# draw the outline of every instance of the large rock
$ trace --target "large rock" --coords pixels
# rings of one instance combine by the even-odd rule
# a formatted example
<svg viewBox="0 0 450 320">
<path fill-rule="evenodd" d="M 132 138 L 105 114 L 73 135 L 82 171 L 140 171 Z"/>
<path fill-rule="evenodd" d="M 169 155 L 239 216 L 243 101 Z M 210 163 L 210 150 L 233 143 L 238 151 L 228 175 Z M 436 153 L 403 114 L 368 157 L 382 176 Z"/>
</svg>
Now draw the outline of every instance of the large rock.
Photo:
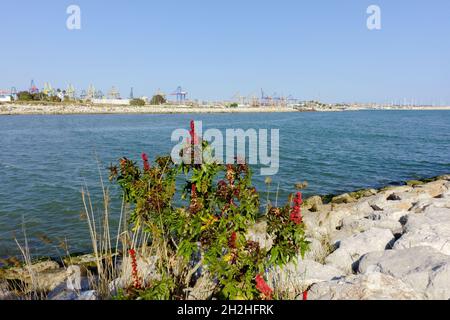
<svg viewBox="0 0 450 320">
<path fill-rule="evenodd" d="M 337 204 L 346 203 L 346 204 L 351 203 L 357 202 L 357 199 L 354 198 L 347 193 L 340 195 L 332 198 L 331 203 Z"/>
<path fill-rule="evenodd" d="M 373 207 L 369 205 L 368 201 L 364 200 L 360 200 L 352 206 L 351 210 L 352 212 L 352 216 L 360 218 L 366 216 L 374 211 L 374 209 Z"/>
<path fill-rule="evenodd" d="M 98 291 L 92 290 L 88 291 L 81 292 L 79 296 L 74 300 L 87 301 L 99 300 L 99 296 L 97 292 Z"/>
<path fill-rule="evenodd" d="M 409 210 L 414 204 L 416 202 L 420 200 L 426 200 L 432 198 L 430 195 L 423 190 L 417 190 L 410 187 L 397 187 L 391 190 L 381 192 L 371 197 L 361 200 L 368 203 L 376 211 L 386 211 L 397 212 L 401 211 L 405 212 Z"/>
<path fill-rule="evenodd" d="M 411 249 L 399 250 L 390 250 L 382 252 L 376 252 L 367 254 L 361 259 L 358 267 L 358 271 L 364 274 L 378 272 L 389 275 L 401 280 L 410 286 L 417 292 L 421 294 L 428 299 L 450 299 L 450 257 L 443 254 L 429 247 L 416 247 Z"/>
<path fill-rule="evenodd" d="M 59 269 L 59 270 L 42 273 L 38 274 L 34 279 L 37 291 L 41 291 L 48 292 L 53 290 L 62 283 L 64 283 L 66 280 L 68 276 L 67 272 L 63 269 Z M 33 288 L 33 286 L 31 283 L 31 288 Z"/>
<path fill-rule="evenodd" d="M 330 266 L 323 265 L 314 261 L 298 259 L 295 263 L 290 263 L 282 268 L 278 267 L 272 269 L 267 273 L 267 277 L 269 285 L 277 290 L 284 298 L 295 299 L 300 294 L 313 284 L 338 278 L 342 276 L 342 271 Z"/>
<path fill-rule="evenodd" d="M 210 300 L 217 286 L 217 284 L 212 278 L 209 272 L 204 272 L 197 280 L 194 287 L 191 289 L 189 291 L 187 300 Z"/>
<path fill-rule="evenodd" d="M 389 220 L 398 222 L 405 216 L 409 214 L 409 212 L 408 211 L 392 209 L 387 209 L 385 210 L 377 210 L 368 215 L 366 218 L 375 221 L 380 221 Z"/>
<path fill-rule="evenodd" d="M 100 253 L 98 256 L 93 253 L 92 253 L 90 254 L 89 254 L 74 256 L 67 257 L 63 259 L 64 264 L 68 266 L 73 265 L 75 265 L 83 267 L 84 269 L 97 268 L 98 264 L 105 264 L 110 261 L 114 259 L 118 259 L 118 254 L 116 253 L 110 254 L 106 254 L 102 255 Z"/>
<path fill-rule="evenodd" d="M 424 299 L 424 296 L 414 291 L 411 287 L 400 280 L 385 274 L 377 273 L 371 273 L 366 275 L 354 275 L 334 280 L 327 282 L 323 282 L 313 285 L 309 291 L 309 299 L 312 300 L 413 300 Z"/>
<path fill-rule="evenodd" d="M 415 187 L 425 184 L 424 183 L 423 181 L 415 180 L 408 180 L 410 181 L 406 181 L 406 185 L 408 186 Z"/>
<path fill-rule="evenodd" d="M 402 225 L 400 222 L 400 217 L 397 219 L 386 217 L 377 213 L 373 213 L 366 218 L 360 219 L 356 219 L 352 217 L 345 218 L 342 225 L 341 229 L 332 237 L 335 239 L 339 239 L 339 234 L 351 234 L 351 235 L 367 231 L 373 228 L 386 229 L 390 230 L 394 235 L 402 232 Z"/>
<path fill-rule="evenodd" d="M 323 204 L 322 199 L 320 196 L 314 196 L 305 200 L 302 206 L 302 208 L 307 209 L 305 210 L 310 210 L 311 212 L 315 212 L 319 211 Z"/>
<path fill-rule="evenodd" d="M 81 266 L 69 266 L 66 271 L 67 275 L 67 279 L 50 292 L 47 297 L 50 300 L 77 300 L 81 292 L 86 292 L 90 291 L 91 282 L 87 276 L 83 274 Z"/>
<path fill-rule="evenodd" d="M 12 280 L 23 280 L 30 277 L 30 274 L 36 275 L 41 273 L 46 272 L 56 271 L 60 269 L 60 267 L 58 263 L 54 261 L 44 261 L 33 264 L 30 266 L 16 267 L 2 270 L 0 275 L 3 279 Z"/>
<path fill-rule="evenodd" d="M 307 237 L 306 241 L 309 241 L 309 249 L 305 254 L 305 260 L 310 260 L 318 262 L 323 264 L 325 259 L 334 249 L 330 243 L 328 238 L 321 238 L 321 240 L 315 238 Z"/>
<path fill-rule="evenodd" d="M 344 206 L 336 209 L 332 209 L 331 205 L 324 205 L 319 212 L 313 213 L 308 211 L 304 213 L 303 218 L 306 230 L 306 234 L 311 237 L 318 239 L 321 239 L 325 237 L 328 237 L 340 227 L 344 218 L 352 215 L 352 210 Z"/>
<path fill-rule="evenodd" d="M 384 250 L 393 242 L 394 236 L 390 230 L 386 229 L 373 228 L 362 233 L 354 235 L 341 241 L 337 245 L 338 249 L 328 256 L 325 261 L 327 265 L 331 265 L 341 269 L 348 274 L 352 272 L 354 267 L 354 263 L 358 261 L 361 256 L 369 252 Z"/>
<path fill-rule="evenodd" d="M 429 207 L 442 208 L 446 208 L 450 209 L 450 199 L 444 195 L 440 195 L 443 197 L 439 197 L 430 199 L 416 201 L 413 206 L 410 210 L 411 213 L 426 213 L 426 212 Z"/>
<path fill-rule="evenodd" d="M 450 209 L 438 207 L 431 205 L 424 208 L 422 214 L 411 214 L 406 217 L 406 222 L 403 229 L 404 233 L 400 239 L 394 244 L 394 249 L 403 249 L 421 246 L 429 246 L 445 254 L 450 255 Z"/>
<path fill-rule="evenodd" d="M 393 193 L 397 193 L 398 194 L 408 192 L 414 189 L 410 186 L 402 185 L 404 186 L 389 186 L 381 189 L 379 193 L 387 197 Z"/>
<path fill-rule="evenodd" d="M 66 280 L 68 276 L 67 272 L 59 267 L 58 263 L 51 261 L 44 261 L 28 266 L 17 268 L 11 268 L 3 271 L 2 278 L 5 279 L 20 282 L 22 283 L 24 293 L 37 292 L 49 292 L 53 290 Z"/>
<path fill-rule="evenodd" d="M 97 258 L 95 254 L 84 254 L 86 255 L 74 256 L 68 257 L 63 260 L 66 266 L 67 265 L 76 265 L 86 267 L 86 268 L 97 267 L 97 262 L 101 262 L 103 259 L 102 257 Z"/>
<path fill-rule="evenodd" d="M 447 185 L 448 181 L 439 179 L 439 180 L 434 181 L 420 186 L 416 187 L 417 192 L 424 192 L 428 194 L 429 196 L 433 198 L 441 194 L 446 192 L 448 189 Z"/>
<path fill-rule="evenodd" d="M 437 178 L 437 180 L 450 181 L 450 175 L 448 174 L 446 175 L 442 175 Z"/>
<path fill-rule="evenodd" d="M 65 301 L 76 301 L 99 300 L 99 296 L 97 292 L 98 291 L 93 290 L 77 292 L 77 291 L 64 290 L 55 295 L 48 296 L 48 300 Z"/>
<path fill-rule="evenodd" d="M 364 190 L 354 191 L 356 192 L 351 192 L 349 195 L 356 199 L 359 199 L 372 196 L 376 194 L 377 194 L 377 190 L 373 189 L 362 189 Z"/>
</svg>

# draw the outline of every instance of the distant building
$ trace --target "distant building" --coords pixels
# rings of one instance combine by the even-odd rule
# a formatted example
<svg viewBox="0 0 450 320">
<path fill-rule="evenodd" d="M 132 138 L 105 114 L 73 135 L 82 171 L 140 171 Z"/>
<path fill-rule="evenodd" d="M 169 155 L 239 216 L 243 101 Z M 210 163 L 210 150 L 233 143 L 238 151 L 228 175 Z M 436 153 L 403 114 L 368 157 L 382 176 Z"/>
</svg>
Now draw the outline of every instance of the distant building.
<svg viewBox="0 0 450 320">
<path fill-rule="evenodd" d="M 12 100 L 12 99 L 11 95 L 0 94 L 0 102 L 11 102 Z"/>
</svg>

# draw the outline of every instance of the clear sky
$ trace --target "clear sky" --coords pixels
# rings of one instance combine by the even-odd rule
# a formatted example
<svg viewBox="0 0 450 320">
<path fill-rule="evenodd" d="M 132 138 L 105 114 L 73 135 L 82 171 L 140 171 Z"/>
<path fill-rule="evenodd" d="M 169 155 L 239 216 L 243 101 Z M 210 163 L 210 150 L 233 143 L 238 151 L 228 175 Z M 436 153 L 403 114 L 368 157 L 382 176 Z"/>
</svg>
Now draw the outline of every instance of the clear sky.
<svg viewBox="0 0 450 320">
<path fill-rule="evenodd" d="M 319 99 L 331 102 L 373 101 L 378 102 L 406 99 L 422 103 L 450 103 L 450 0 L 309 0 L 230 0 L 226 1 L 204 0 L 125 1 L 103 0 L 39 0 L 2 0 L 0 8 L 0 88 L 7 89 L 12 86 L 22 89 L 27 89 L 32 78 L 40 88 L 47 81 L 55 87 L 65 88 L 71 82 L 78 89 L 85 88 L 91 83 L 105 92 L 114 84 L 125 97 L 133 86 L 136 95 L 151 95 L 159 88 L 168 93 L 180 85 L 188 91 L 190 98 L 207 99 L 231 99 L 238 91 L 242 95 L 259 95 L 262 87 L 269 95 L 275 92 L 303 99 Z M 382 30 L 370 31 L 366 28 L 367 6 L 375 4 L 381 7 Z M 66 9 L 71 3 L 81 7 L 81 30 L 69 31 L 66 27 Z"/>
</svg>

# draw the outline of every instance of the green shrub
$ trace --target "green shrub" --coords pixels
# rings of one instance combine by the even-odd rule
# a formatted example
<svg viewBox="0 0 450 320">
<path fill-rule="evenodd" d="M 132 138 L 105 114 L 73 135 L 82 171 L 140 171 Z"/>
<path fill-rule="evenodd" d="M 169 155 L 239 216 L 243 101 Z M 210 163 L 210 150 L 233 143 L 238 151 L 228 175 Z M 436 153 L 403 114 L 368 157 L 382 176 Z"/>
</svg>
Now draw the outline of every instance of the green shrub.
<svg viewBox="0 0 450 320">
<path fill-rule="evenodd" d="M 130 105 L 133 106 L 145 106 L 146 103 L 145 102 L 143 99 L 134 99 L 130 101 Z"/>
<path fill-rule="evenodd" d="M 164 96 L 159 94 L 155 95 L 154 95 L 151 100 L 150 104 L 153 105 L 161 105 L 166 103 L 167 102 Z"/>
<path fill-rule="evenodd" d="M 245 164 L 236 164 L 223 165 L 215 163 L 203 164 L 175 164 L 170 157 L 158 157 L 152 166 L 149 162 L 147 155 L 143 154 L 143 168 L 127 158 L 121 158 L 119 166 L 111 166 L 110 180 L 118 183 L 123 191 L 125 201 L 133 208 L 129 221 L 133 229 L 143 228 L 144 232 L 150 235 L 152 254 L 158 256 L 157 269 L 161 279 L 142 289 L 139 285 L 128 291 L 126 298 L 157 299 L 182 299 L 186 297 L 185 289 L 194 287 L 199 277 L 197 272 L 212 274 L 215 285 L 212 296 L 221 299 L 273 299 L 273 292 L 264 279 L 265 271 L 272 267 L 281 266 L 293 260 L 299 254 L 303 255 L 309 247 L 304 235 L 304 226 L 300 210 L 301 193 L 297 193 L 294 200 L 292 196 L 284 207 L 269 206 L 261 213 L 259 194 L 251 182 L 252 176 L 250 167 Z M 267 221 L 267 234 L 274 239 L 273 246 L 269 249 L 261 247 L 259 243 L 248 240 L 246 236 L 251 228 L 260 219 Z M 186 145 L 180 155 L 193 159 L 194 149 L 209 150 L 208 142 L 199 142 L 191 123 L 191 143 Z M 179 179 L 186 181 L 181 189 L 177 189 Z"/>
<path fill-rule="evenodd" d="M 27 91 L 21 91 L 23 92 L 19 92 L 17 95 L 19 101 L 30 101 L 34 100 L 33 97 L 33 95 Z"/>
</svg>

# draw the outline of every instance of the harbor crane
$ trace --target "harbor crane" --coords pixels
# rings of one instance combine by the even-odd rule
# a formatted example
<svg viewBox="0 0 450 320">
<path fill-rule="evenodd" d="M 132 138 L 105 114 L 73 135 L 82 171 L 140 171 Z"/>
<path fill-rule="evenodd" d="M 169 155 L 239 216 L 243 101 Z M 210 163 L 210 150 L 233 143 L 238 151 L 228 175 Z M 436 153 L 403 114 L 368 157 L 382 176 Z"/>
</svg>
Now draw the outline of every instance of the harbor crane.
<svg viewBox="0 0 450 320">
<path fill-rule="evenodd" d="M 114 85 L 108 93 L 108 98 L 111 99 L 120 99 L 120 94 L 117 89 L 116 89 Z"/>
<path fill-rule="evenodd" d="M 186 97 L 188 93 L 189 92 L 184 91 L 181 86 L 178 86 L 175 92 L 174 92 L 169 95 L 174 96 L 176 96 L 177 103 L 182 103 L 186 101 Z"/>
<path fill-rule="evenodd" d="M 261 90 L 261 105 L 265 106 L 269 106 L 272 105 L 272 98 L 271 96 L 267 96 L 264 92 L 262 88 Z"/>
<path fill-rule="evenodd" d="M 35 94 L 39 93 L 39 90 L 35 84 L 34 80 L 31 80 L 30 88 L 29 89 L 29 93 L 31 94 Z"/>
<path fill-rule="evenodd" d="M 53 96 L 55 95 L 55 91 L 51 85 L 51 84 L 46 82 L 44 85 L 44 88 L 42 92 L 46 95 L 49 96 Z"/>
<path fill-rule="evenodd" d="M 96 96 L 96 91 L 95 87 L 91 84 L 88 89 L 86 95 L 86 99 L 91 100 L 95 98 Z"/>
<path fill-rule="evenodd" d="M 69 84 L 66 90 L 66 94 L 69 99 L 72 100 L 75 98 L 75 89 L 73 85 L 71 84 Z"/>
</svg>

